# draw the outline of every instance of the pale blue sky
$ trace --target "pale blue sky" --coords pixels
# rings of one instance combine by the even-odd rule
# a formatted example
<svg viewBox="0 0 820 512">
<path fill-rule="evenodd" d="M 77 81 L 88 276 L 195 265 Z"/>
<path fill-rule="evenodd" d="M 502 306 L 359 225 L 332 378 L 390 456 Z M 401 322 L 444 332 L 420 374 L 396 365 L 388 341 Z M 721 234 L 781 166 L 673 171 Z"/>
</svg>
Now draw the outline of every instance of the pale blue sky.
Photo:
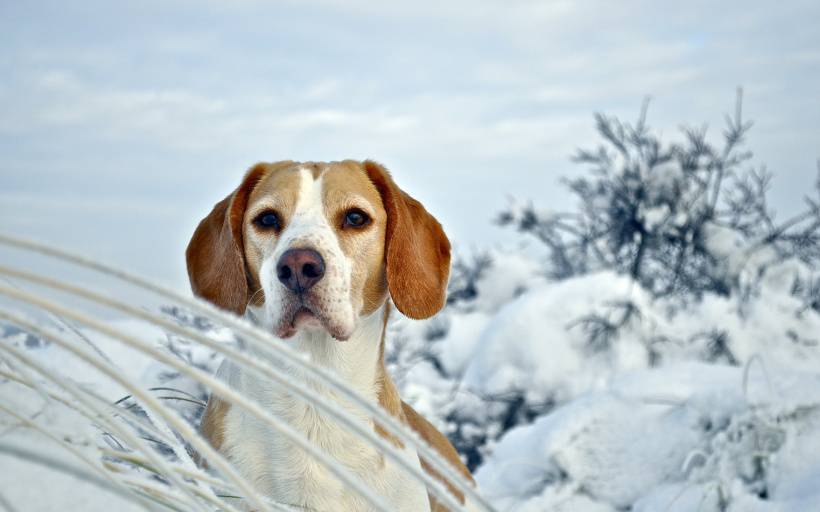
<svg viewBox="0 0 820 512">
<path fill-rule="evenodd" d="M 745 87 L 745 115 L 756 122 L 749 141 L 758 161 L 775 173 L 773 204 L 786 214 L 812 182 L 820 147 L 820 4 L 816 0 L 779 2 L 586 2 L 469 1 L 404 3 L 327 0 L 311 2 L 198 1 L 112 2 L 1 2 L 0 17 L 0 230 L 58 244 L 185 288 L 182 253 L 196 222 L 238 182 L 245 168 L 259 160 L 374 158 L 390 166 L 400 183 L 438 215 L 461 251 L 503 242 L 510 237 L 489 222 L 510 195 L 533 200 L 545 207 L 567 207 L 568 199 L 557 178 L 580 170 L 568 162 L 576 146 L 594 143 L 592 112 L 601 111 L 634 120 L 644 95 L 653 96 L 649 122 L 673 140 L 679 125 L 709 123 L 713 136 L 720 134 L 723 114 L 733 109 L 736 85 Z"/>
</svg>

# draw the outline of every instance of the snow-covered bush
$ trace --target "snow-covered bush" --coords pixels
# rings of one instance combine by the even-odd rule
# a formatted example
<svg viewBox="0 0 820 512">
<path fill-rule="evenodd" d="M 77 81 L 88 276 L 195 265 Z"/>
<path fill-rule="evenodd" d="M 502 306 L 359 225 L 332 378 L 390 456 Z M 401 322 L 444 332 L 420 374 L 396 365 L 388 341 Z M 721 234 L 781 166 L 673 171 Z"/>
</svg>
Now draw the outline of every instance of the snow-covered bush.
<svg viewBox="0 0 820 512">
<path fill-rule="evenodd" d="M 646 124 L 646 104 L 635 126 L 604 115 L 596 114 L 596 125 L 603 142 L 595 150 L 579 150 L 573 160 L 589 168 L 588 174 L 563 180 L 580 204 L 576 210 L 567 212 L 541 211 L 531 204 L 514 204 L 500 215 L 499 222 L 534 236 L 548 248 L 551 276 L 562 278 L 608 268 L 633 278 L 654 295 L 684 294 L 687 298 L 709 292 L 726 295 L 748 284 L 765 265 L 793 258 L 814 266 L 820 261 L 820 178 L 816 184 L 816 198 L 806 198 L 806 210 L 787 220 L 777 223 L 765 197 L 772 175 L 764 169 L 741 168 L 753 155 L 742 147 L 751 123 L 742 121 L 740 95 L 734 116 L 727 116 L 722 146 L 709 143 L 706 129 L 683 129 L 684 142 L 664 143 Z"/>
<path fill-rule="evenodd" d="M 739 102 L 718 147 L 708 142 L 705 130 L 684 129 L 683 141 L 665 144 L 647 128 L 644 111 L 635 127 L 602 115 L 595 116 L 604 144 L 596 151 L 580 151 L 576 158 L 589 172 L 564 182 L 580 201 L 573 212 L 544 212 L 531 203 L 516 203 L 501 214 L 499 221 L 535 238 L 546 251 L 492 249 L 455 261 L 448 308 L 429 322 L 396 322 L 388 358 L 407 399 L 448 434 L 477 476 L 481 486 L 501 509 L 589 511 L 636 510 L 806 510 L 820 507 L 820 359 L 820 211 L 817 198 L 806 198 L 806 210 L 783 222 L 776 220 L 765 199 L 771 174 L 741 167 L 752 157 L 741 145 L 751 124 L 742 121 Z"/>
</svg>

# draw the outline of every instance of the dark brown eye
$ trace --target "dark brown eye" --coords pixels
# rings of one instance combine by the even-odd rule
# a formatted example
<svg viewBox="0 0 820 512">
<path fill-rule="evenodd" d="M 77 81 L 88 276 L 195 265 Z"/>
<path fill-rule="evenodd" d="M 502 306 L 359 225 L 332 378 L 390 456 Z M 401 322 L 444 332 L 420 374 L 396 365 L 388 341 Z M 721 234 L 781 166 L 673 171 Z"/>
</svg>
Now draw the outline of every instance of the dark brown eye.
<svg viewBox="0 0 820 512">
<path fill-rule="evenodd" d="M 254 224 L 262 230 L 267 230 L 280 231 L 281 227 L 281 222 L 277 213 L 273 211 L 264 211 L 258 215 L 254 220 Z"/>
<path fill-rule="evenodd" d="M 370 217 L 366 213 L 359 209 L 354 208 L 346 212 L 344 219 L 343 227 L 348 228 L 360 228 L 366 226 L 370 221 Z"/>
</svg>

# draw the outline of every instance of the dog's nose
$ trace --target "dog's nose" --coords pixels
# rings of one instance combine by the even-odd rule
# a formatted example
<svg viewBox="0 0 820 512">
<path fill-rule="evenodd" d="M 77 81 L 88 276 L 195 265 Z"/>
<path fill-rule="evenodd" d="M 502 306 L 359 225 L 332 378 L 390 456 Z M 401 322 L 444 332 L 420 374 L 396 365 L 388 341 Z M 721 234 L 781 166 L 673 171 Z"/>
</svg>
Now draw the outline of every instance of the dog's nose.
<svg viewBox="0 0 820 512">
<path fill-rule="evenodd" d="M 317 251 L 310 249 L 290 249 L 283 253 L 278 262 L 277 267 L 277 275 L 281 283 L 290 290 L 296 293 L 301 293 L 313 287 L 324 275 L 325 267 L 323 259 Z"/>
</svg>

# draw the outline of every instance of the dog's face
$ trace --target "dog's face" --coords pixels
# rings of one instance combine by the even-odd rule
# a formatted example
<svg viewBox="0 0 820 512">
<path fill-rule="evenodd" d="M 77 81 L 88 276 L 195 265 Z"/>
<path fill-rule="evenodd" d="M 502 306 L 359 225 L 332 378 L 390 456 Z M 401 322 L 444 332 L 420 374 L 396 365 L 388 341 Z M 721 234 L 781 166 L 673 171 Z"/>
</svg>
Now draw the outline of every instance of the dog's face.
<svg viewBox="0 0 820 512">
<path fill-rule="evenodd" d="M 284 167 L 267 173 L 250 194 L 243 221 L 244 253 L 251 282 L 258 288 L 251 293 L 253 304 L 264 308 L 264 319 L 279 337 L 289 337 L 301 327 L 322 327 L 337 339 L 346 339 L 352 331 L 358 316 L 371 313 L 387 298 L 387 285 L 383 259 L 387 215 L 378 192 L 361 168 L 352 165 L 336 164 Z"/>
<path fill-rule="evenodd" d="M 349 338 L 361 317 L 374 313 L 390 295 L 399 310 L 413 318 L 428 318 L 443 306 L 449 268 L 450 246 L 441 226 L 421 205 L 398 188 L 384 168 L 372 162 L 347 161 L 328 163 L 282 162 L 256 165 L 248 172 L 239 187 L 223 201 L 199 224 L 186 253 L 193 292 L 223 308 L 241 315 L 250 304 L 263 325 L 284 339 L 303 329 L 323 329 L 339 341 Z"/>
</svg>

